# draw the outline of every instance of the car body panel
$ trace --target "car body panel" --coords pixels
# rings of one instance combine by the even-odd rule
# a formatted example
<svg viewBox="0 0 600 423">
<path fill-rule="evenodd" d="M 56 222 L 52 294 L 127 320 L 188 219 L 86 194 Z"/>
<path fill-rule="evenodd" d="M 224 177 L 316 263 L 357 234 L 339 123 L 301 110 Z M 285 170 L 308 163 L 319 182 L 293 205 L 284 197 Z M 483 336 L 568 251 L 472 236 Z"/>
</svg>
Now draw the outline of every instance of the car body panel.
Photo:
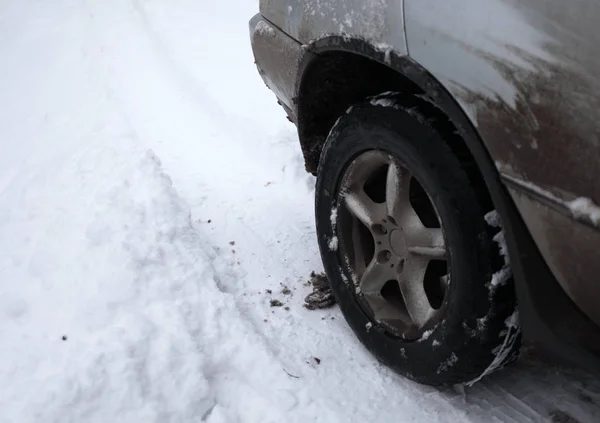
<svg viewBox="0 0 600 423">
<path fill-rule="evenodd" d="M 343 1 L 329 0 L 260 0 L 260 13 L 276 26 L 303 44 L 308 44 L 323 37 L 333 34 L 342 34 L 347 37 L 360 37 L 383 49 L 394 48 L 397 54 L 406 55 L 407 51 L 405 34 L 403 22 L 403 0 L 347 0 Z"/>
<path fill-rule="evenodd" d="M 532 197 L 526 190 L 519 189 L 511 185 L 509 191 L 529 230 L 552 272 L 558 281 L 567 281 L 561 285 L 582 311 L 596 322 L 600 322 L 600 311 L 598 295 L 590 284 L 597 283 L 597 275 L 600 275 L 600 260 L 598 260 L 598 246 L 600 246 L 600 231 L 586 224 L 575 222 L 573 218 L 558 211 L 553 207 L 545 204 L 543 200 Z"/>
<path fill-rule="evenodd" d="M 295 122 L 295 109 L 294 105 L 295 87 L 301 62 L 305 52 L 297 41 L 275 27 L 259 13 L 250 20 L 250 34 L 253 52 L 261 77 L 265 83 L 283 105 L 291 120 Z"/>
<path fill-rule="evenodd" d="M 596 52 L 600 41 L 600 32 L 594 28 L 600 18 L 600 4 L 592 0 L 580 0 L 571 3 L 554 0 L 459 0 L 450 3 L 438 0 L 405 0 L 406 33 L 409 55 L 438 79 L 459 103 L 476 128 L 496 165 L 545 260 L 567 293 L 593 321 L 600 325 L 600 287 L 596 254 L 600 241 L 599 222 L 569 208 L 569 202 L 579 197 L 587 198 L 591 205 L 600 204 L 600 121 L 600 60 Z"/>
</svg>

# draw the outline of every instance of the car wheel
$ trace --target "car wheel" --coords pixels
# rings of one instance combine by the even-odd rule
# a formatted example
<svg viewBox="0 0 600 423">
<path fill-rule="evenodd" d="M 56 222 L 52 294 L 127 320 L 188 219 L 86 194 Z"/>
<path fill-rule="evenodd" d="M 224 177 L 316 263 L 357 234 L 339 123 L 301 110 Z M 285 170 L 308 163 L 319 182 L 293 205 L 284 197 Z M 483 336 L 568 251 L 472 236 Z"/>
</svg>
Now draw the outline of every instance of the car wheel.
<svg viewBox="0 0 600 423">
<path fill-rule="evenodd" d="M 421 383 L 432 385 L 472 383 L 516 358 L 521 336 L 513 282 L 498 215 L 492 210 L 486 210 L 475 187 L 471 184 L 463 167 L 436 126 L 435 121 L 420 114 L 418 105 L 421 99 L 385 94 L 355 105 L 339 119 L 329 134 L 320 158 L 316 192 L 316 217 L 318 241 L 325 269 L 342 312 L 361 342 L 381 361 L 401 374 Z"/>
</svg>

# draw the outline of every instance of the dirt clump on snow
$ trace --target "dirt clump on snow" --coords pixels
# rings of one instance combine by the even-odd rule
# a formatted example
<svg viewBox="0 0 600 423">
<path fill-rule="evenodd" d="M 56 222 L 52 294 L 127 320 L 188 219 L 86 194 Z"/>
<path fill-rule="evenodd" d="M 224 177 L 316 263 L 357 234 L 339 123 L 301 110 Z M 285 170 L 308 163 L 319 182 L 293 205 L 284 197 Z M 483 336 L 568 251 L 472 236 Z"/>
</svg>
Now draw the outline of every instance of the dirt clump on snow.
<svg viewBox="0 0 600 423">
<path fill-rule="evenodd" d="M 305 302 L 304 307 L 310 310 L 325 309 L 334 306 L 336 302 L 331 289 L 330 283 L 325 274 L 317 274 L 313 271 L 310 276 L 310 280 L 306 283 L 312 286 L 313 290 L 310 294 L 306 296 L 304 300 Z"/>
<path fill-rule="evenodd" d="M 270 300 L 270 306 L 273 307 L 282 307 L 283 305 L 283 303 L 279 300 L 275 299 L 271 299 L 273 300 Z"/>
</svg>

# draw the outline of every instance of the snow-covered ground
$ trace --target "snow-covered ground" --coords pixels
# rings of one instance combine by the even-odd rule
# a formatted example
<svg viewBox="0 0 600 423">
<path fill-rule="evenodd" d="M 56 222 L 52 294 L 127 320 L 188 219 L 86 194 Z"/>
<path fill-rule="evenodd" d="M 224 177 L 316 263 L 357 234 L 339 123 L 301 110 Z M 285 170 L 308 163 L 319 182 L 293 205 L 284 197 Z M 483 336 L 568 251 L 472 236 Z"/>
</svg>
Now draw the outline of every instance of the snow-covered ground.
<svg viewBox="0 0 600 423">
<path fill-rule="evenodd" d="M 529 358 L 463 392 L 428 388 L 400 378 L 376 362 L 358 343 L 337 309 L 308 312 L 301 303 L 310 288 L 303 284 L 312 270 L 321 271 L 313 223 L 313 178 L 305 174 L 295 132 L 256 73 L 248 39 L 247 21 L 258 8 L 255 0 L 214 1 L 182 0 L 53 0 L 0 1 L 0 382 L 0 423 L 56 422 L 410 422 L 514 422 L 559 420 L 565 412 L 581 423 L 600 421 L 600 382 L 573 369 L 560 369 Z M 279 299 L 285 306 L 271 308 L 270 299 Z"/>
</svg>

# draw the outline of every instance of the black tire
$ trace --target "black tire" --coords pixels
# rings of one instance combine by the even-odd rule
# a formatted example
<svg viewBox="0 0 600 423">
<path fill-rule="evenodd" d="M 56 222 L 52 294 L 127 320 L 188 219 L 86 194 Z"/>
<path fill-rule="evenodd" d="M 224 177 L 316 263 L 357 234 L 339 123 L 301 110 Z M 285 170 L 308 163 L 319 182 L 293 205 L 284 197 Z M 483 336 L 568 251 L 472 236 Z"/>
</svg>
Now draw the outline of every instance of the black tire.
<svg viewBox="0 0 600 423">
<path fill-rule="evenodd" d="M 443 137 L 436 129 L 436 122 L 423 116 L 419 111 L 419 104 L 431 107 L 424 99 L 387 93 L 354 106 L 340 118 L 330 132 L 321 154 L 316 185 L 316 220 L 319 245 L 324 266 L 336 298 L 346 319 L 362 343 L 382 362 L 400 374 L 421 383 L 430 385 L 469 384 L 515 360 L 522 340 L 513 281 L 508 260 L 504 260 L 499 247 L 502 238 L 501 225 L 485 217 L 492 210 L 485 210 L 475 187 L 471 185 L 465 171 Z M 346 168 L 353 159 L 367 150 L 382 150 L 402 160 L 429 195 L 438 213 L 449 250 L 450 283 L 444 302 L 444 312 L 437 324 L 418 339 L 409 341 L 393 335 L 369 318 L 351 281 L 352 277 L 339 250 L 332 247 L 331 240 L 337 239 L 338 221 L 332 219 L 332 210 L 339 205 L 339 187 Z M 494 274 L 499 284 L 491 283 Z"/>
</svg>

